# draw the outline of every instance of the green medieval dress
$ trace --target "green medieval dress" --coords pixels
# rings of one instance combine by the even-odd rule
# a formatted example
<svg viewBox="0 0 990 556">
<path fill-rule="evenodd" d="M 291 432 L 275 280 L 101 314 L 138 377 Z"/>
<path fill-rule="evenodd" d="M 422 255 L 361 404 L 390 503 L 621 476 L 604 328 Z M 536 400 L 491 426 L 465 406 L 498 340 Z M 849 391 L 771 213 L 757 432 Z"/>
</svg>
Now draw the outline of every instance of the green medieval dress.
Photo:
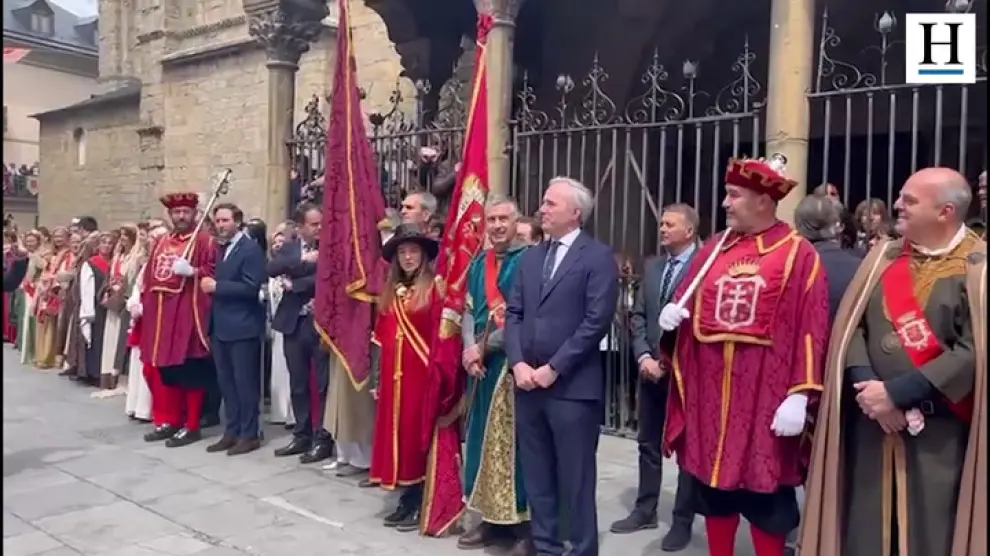
<svg viewBox="0 0 990 556">
<path fill-rule="evenodd" d="M 469 268 L 467 285 L 468 293 L 465 314 L 473 321 L 474 340 L 484 345 L 484 378 L 469 377 L 467 385 L 468 404 L 464 466 L 464 483 L 468 506 L 481 514 L 483 521 L 497 525 L 519 524 L 528 520 L 527 504 L 520 468 L 520 460 L 516 448 L 515 427 L 514 384 L 507 368 L 507 360 L 503 346 L 503 330 L 489 319 L 490 311 L 485 281 L 487 250 L 476 257 Z M 504 304 L 525 248 L 511 248 L 497 260 L 497 287 L 501 295 L 501 311 L 504 316 Z"/>
</svg>

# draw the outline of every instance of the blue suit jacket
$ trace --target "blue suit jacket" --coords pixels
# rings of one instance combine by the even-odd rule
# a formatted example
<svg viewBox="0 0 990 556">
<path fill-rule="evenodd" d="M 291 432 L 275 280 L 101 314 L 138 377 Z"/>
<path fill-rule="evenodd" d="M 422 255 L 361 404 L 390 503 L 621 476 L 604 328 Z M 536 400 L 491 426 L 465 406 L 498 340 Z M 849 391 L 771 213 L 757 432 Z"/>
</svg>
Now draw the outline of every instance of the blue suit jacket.
<svg viewBox="0 0 990 556">
<path fill-rule="evenodd" d="M 243 236 L 231 247 L 231 251 L 224 259 L 222 251 L 218 254 L 215 273 L 216 287 L 213 297 L 210 326 L 212 336 L 219 341 L 235 341 L 261 338 L 265 335 L 266 323 L 265 308 L 258 295 L 263 284 L 267 282 L 265 269 L 266 257 L 260 246 L 250 238 Z"/>
<path fill-rule="evenodd" d="M 550 281 L 541 288 L 544 260 L 550 247 L 548 242 L 532 248 L 523 255 L 507 304 L 505 347 L 510 370 L 516 363 L 525 362 L 535 368 L 548 363 L 558 374 L 558 378 L 546 392 L 552 396 L 567 399 L 600 401 L 604 399 L 604 371 L 599 353 L 599 343 L 609 330 L 615 314 L 618 297 L 618 273 L 611 249 L 582 232 L 571 245 Z M 530 392 L 519 391 L 520 395 L 540 394 L 543 390 L 537 389 Z"/>
</svg>

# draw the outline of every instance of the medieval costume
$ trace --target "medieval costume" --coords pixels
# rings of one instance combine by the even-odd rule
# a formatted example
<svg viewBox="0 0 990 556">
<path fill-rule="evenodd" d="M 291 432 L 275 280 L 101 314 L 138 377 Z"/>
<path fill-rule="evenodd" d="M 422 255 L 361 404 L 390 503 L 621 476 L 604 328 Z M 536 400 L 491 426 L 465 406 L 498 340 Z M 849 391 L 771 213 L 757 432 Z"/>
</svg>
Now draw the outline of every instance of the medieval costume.
<svg viewBox="0 0 990 556">
<path fill-rule="evenodd" d="M 125 413 L 130 417 L 136 420 L 148 422 L 153 421 L 154 414 L 153 410 L 154 402 L 148 380 L 146 376 L 145 365 L 141 362 L 140 339 L 140 316 L 132 316 L 139 315 L 142 288 L 141 279 L 144 269 L 144 264 L 139 265 L 140 259 L 136 257 L 134 262 L 137 269 L 135 277 L 129 284 L 128 296 L 125 306 L 125 310 L 128 317 L 127 342 L 128 364 L 127 362 L 128 381 L 125 405 Z M 160 425 L 164 422 L 158 421 L 154 425 Z M 173 422 L 178 425 L 178 418 Z"/>
<path fill-rule="evenodd" d="M 473 259 L 467 275 L 467 292 L 465 312 L 461 322 L 464 347 L 477 346 L 481 350 L 484 375 L 480 377 L 469 376 L 467 380 L 467 414 L 464 465 L 464 485 L 468 507 L 481 515 L 481 525 L 459 538 L 458 545 L 463 548 L 479 548 L 507 538 L 528 539 L 528 532 L 522 525 L 528 522 L 528 510 L 515 439 L 515 399 L 514 382 L 508 368 L 503 343 L 505 299 L 511 287 L 524 247 L 513 247 L 502 253 L 490 248 Z M 518 526 L 516 532 L 499 526 Z"/>
<path fill-rule="evenodd" d="M 101 367 L 107 309 L 102 302 L 101 294 L 110 271 L 110 255 L 112 251 L 111 236 L 107 233 L 101 233 L 94 238 L 96 244 L 95 253 L 82 261 L 74 290 L 78 297 L 78 334 L 73 336 L 81 358 L 77 360 L 77 372 L 79 376 L 98 384 L 106 390 L 115 387 L 106 381 Z"/>
<path fill-rule="evenodd" d="M 440 321 L 440 299 L 433 280 L 430 265 L 438 251 L 438 243 L 410 227 L 403 227 L 383 248 L 383 257 L 391 263 L 392 269 L 383 298 L 392 300 L 385 306 L 380 305 L 372 339 L 371 385 L 377 396 L 372 454 L 369 480 L 388 490 L 403 488 L 398 508 L 384 519 L 384 525 L 404 531 L 413 531 L 419 529 L 420 507 L 424 502 L 423 484 L 426 476 L 431 431 L 427 430 L 430 425 L 424 415 L 431 414 L 424 405 L 428 399 L 430 345 Z M 404 272 L 396 259 L 399 246 L 410 243 L 418 245 L 423 252 L 419 268 L 412 272 Z"/>
<path fill-rule="evenodd" d="M 101 282 L 103 274 L 93 268 L 89 262 L 97 257 L 98 245 L 99 240 L 98 236 L 85 240 L 77 256 L 78 263 L 75 267 L 75 273 L 66 290 L 62 313 L 68 318 L 60 318 L 60 327 L 63 322 L 67 323 L 65 333 L 65 372 L 71 380 L 76 380 L 88 385 L 95 386 L 99 384 L 99 367 L 90 368 L 92 358 L 87 355 L 91 347 L 83 330 L 83 323 L 92 318 L 94 311 L 89 305 L 96 303 L 97 290 L 89 290 L 95 283 L 87 277 L 87 284 L 83 284 L 83 272 L 86 268 L 88 273 L 99 274 Z M 89 333 L 102 333 L 102 322 L 99 330 L 95 330 L 90 322 Z"/>
<path fill-rule="evenodd" d="M 797 526 L 799 518 L 795 489 L 802 481 L 802 432 L 809 405 L 820 390 L 829 316 L 827 286 L 815 248 L 780 220 L 759 233 L 745 234 L 730 230 L 703 244 L 671 299 L 680 300 L 664 308 L 660 325 L 669 309 L 689 312 L 676 329 L 676 340 L 671 359 L 673 377 L 664 434 L 664 452 L 677 454 L 680 468 L 694 479 L 695 512 L 705 517 L 710 556 L 732 556 L 741 515 L 749 521 L 756 556 L 783 556 L 787 534 Z M 753 191 L 778 201 L 797 184 L 770 163 L 759 160 L 731 160 L 725 178 L 726 185 Z M 710 265 L 691 297 L 684 299 L 688 286 L 712 258 Z"/>
<path fill-rule="evenodd" d="M 367 472 L 370 466 L 376 407 L 370 392 L 371 388 L 369 383 L 358 385 L 353 384 L 348 373 L 336 355 L 332 354 L 329 358 L 330 370 L 330 384 L 325 413 L 325 427 L 335 440 L 337 456 L 335 468 L 338 476 L 353 476 Z"/>
<path fill-rule="evenodd" d="M 151 386 L 153 398 L 159 388 L 169 391 L 169 399 L 178 399 L 182 404 L 184 426 L 177 430 L 174 423 L 159 426 L 144 438 L 148 441 L 166 440 L 167 447 L 185 446 L 201 439 L 200 424 L 207 389 L 215 378 L 208 334 L 208 321 L 213 297 L 202 292 L 197 281 L 204 277 L 213 277 L 218 249 L 212 237 L 205 230 L 197 233 L 174 231 L 155 242 L 143 275 L 141 340 L 140 346 L 143 362 L 157 368 L 162 384 Z M 199 198 L 196 193 L 177 193 L 163 196 L 160 201 L 168 210 L 179 209 L 197 210 Z"/>
<path fill-rule="evenodd" d="M 55 339 L 55 350 L 61 362 L 60 366 L 68 376 L 79 376 L 74 367 L 67 362 L 74 334 L 79 331 L 78 322 L 79 292 L 75 286 L 78 279 L 81 263 L 95 252 L 95 244 L 90 250 L 86 257 L 81 257 L 81 252 L 85 245 L 89 244 L 91 238 L 87 237 L 80 240 L 77 248 L 69 247 L 72 254 L 72 259 L 63 272 L 60 272 L 56 278 L 60 284 L 60 289 L 63 295 L 63 301 L 58 315 Z"/>
<path fill-rule="evenodd" d="M 76 257 L 64 246 L 48 255 L 40 277 L 35 306 L 37 325 L 35 340 L 35 366 L 44 369 L 53 368 L 61 362 L 63 342 L 58 340 L 59 316 L 62 312 L 63 298 L 63 282 L 58 279 L 68 273 L 73 266 Z"/>
<path fill-rule="evenodd" d="M 40 275 L 44 262 L 39 251 L 28 254 L 28 267 L 27 272 L 15 296 L 15 315 L 18 319 L 18 333 L 15 347 L 20 351 L 20 363 L 25 364 L 34 362 L 34 342 L 36 323 L 34 309 L 38 279 Z"/>
<path fill-rule="evenodd" d="M 368 380 L 361 381 L 352 376 L 337 354 L 331 353 L 329 358 L 330 370 L 330 384 L 325 415 L 325 428 L 336 440 L 337 462 L 325 467 L 337 469 L 337 476 L 354 476 L 369 471 L 376 409 L 374 399 L 370 394 L 371 386 Z"/>
<path fill-rule="evenodd" d="M 860 268 L 840 306 L 827 360 L 827 380 L 818 419 L 802 529 L 799 538 L 800 556 L 973 556 L 987 554 L 986 505 L 986 458 L 987 403 L 986 392 L 986 244 L 964 226 L 945 249 L 929 250 L 898 239 L 875 246 Z M 888 434 L 859 408 L 852 384 L 881 380 L 894 409 L 919 416 L 923 425 L 899 433 Z"/>
<path fill-rule="evenodd" d="M 126 369 L 126 343 L 121 343 L 122 333 L 125 340 L 129 316 L 125 309 L 128 290 L 128 279 L 132 278 L 130 253 L 118 252 L 113 258 L 107 275 L 99 294 L 100 304 L 105 311 L 104 334 L 101 350 L 101 383 L 105 389 L 115 389 L 118 378 Z"/>
</svg>

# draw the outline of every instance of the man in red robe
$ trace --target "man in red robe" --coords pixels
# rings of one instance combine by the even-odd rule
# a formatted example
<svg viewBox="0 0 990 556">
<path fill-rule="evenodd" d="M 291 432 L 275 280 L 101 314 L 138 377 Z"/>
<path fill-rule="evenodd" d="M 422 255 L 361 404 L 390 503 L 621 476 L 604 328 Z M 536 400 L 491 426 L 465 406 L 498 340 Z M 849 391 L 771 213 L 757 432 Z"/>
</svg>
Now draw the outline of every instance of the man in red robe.
<svg viewBox="0 0 990 556">
<path fill-rule="evenodd" d="M 757 556 L 783 556 L 787 534 L 800 522 L 795 490 L 803 481 L 806 442 L 804 436 L 809 408 L 822 389 L 822 370 L 828 331 L 828 306 L 827 284 L 815 248 L 775 215 L 777 203 L 797 184 L 783 175 L 783 156 L 777 155 L 771 160 L 731 160 L 725 178 L 727 193 L 723 202 L 729 229 L 706 243 L 692 263 L 669 304 L 662 311 L 658 321 L 664 331 L 676 331 L 676 339 L 667 346 L 673 375 L 664 438 L 664 452 L 677 454 L 680 467 L 693 478 L 695 513 L 705 516 L 710 556 L 732 556 L 740 515 L 748 520 Z M 700 274 L 700 282 L 695 289 L 690 286 Z"/>
<path fill-rule="evenodd" d="M 167 398 L 181 402 L 185 425 L 177 429 L 173 423 L 158 427 L 144 438 L 149 441 L 165 440 L 168 447 L 185 446 L 201 439 L 200 422 L 206 390 L 214 373 L 207 326 L 211 307 L 211 296 L 204 293 L 196 285 L 202 277 L 213 277 L 217 250 L 212 237 L 204 231 L 194 234 L 199 199 L 196 193 L 172 193 L 161 198 L 172 223 L 172 231 L 154 243 L 145 270 L 142 295 L 142 319 L 140 349 L 145 362 L 159 370 L 162 388 L 173 389 Z"/>
</svg>

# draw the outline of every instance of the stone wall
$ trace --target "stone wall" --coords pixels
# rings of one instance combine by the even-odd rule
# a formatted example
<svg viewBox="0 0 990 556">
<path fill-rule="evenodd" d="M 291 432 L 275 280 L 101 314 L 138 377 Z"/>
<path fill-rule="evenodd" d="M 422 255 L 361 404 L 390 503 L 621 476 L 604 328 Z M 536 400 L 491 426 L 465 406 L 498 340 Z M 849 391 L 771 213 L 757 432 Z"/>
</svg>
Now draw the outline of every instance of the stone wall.
<svg viewBox="0 0 990 556">
<path fill-rule="evenodd" d="M 55 115 L 42 119 L 40 127 L 40 148 L 42 155 L 40 167 L 41 192 L 38 203 L 40 225 L 53 226 L 66 224 L 71 218 L 82 215 L 92 215 L 103 225 L 113 225 L 138 219 L 147 205 L 147 193 L 140 187 L 138 159 L 140 154 L 137 133 L 139 126 L 139 109 L 137 98 L 111 105 L 91 106 L 73 113 Z M 78 144 L 83 143 L 82 158 Z"/>
<path fill-rule="evenodd" d="M 163 72 L 164 98 L 162 147 L 164 152 L 164 177 L 160 191 L 192 190 L 204 193 L 209 190 L 212 177 L 223 168 L 232 168 L 233 180 L 228 200 L 239 204 L 249 216 L 264 214 L 266 159 L 268 70 L 265 65 L 265 53 L 262 49 L 252 48 L 238 54 L 170 67 Z M 328 34 L 301 59 L 297 82 L 296 109 L 298 113 L 313 94 L 324 94 L 332 70 L 334 45 L 332 32 Z"/>
<path fill-rule="evenodd" d="M 134 2 L 101 0 L 100 52 L 101 78 L 131 77 L 142 82 L 141 105 L 105 107 L 94 113 L 70 115 L 46 123 L 41 142 L 42 188 L 40 207 L 43 224 L 60 223 L 85 211 L 110 224 L 162 213 L 155 200 L 163 192 L 181 190 L 208 192 L 213 175 L 228 166 L 234 171 L 229 201 L 240 204 L 248 215 L 264 215 L 265 190 L 268 76 L 265 51 L 250 42 L 240 1 L 212 0 L 167 5 L 153 1 L 140 11 Z M 361 2 L 351 2 L 351 14 L 360 85 L 370 94 L 365 102 L 365 112 L 389 111 L 389 98 L 402 67 L 381 18 Z M 303 121 L 305 104 L 315 95 L 324 96 L 330 91 L 335 59 L 335 30 L 329 29 L 301 58 L 296 79 L 295 121 Z M 73 132 L 83 128 L 88 146 L 86 165 L 77 165 Z M 412 103 L 412 85 L 405 79 L 403 96 Z M 335 12 L 327 20 L 335 24 Z"/>
</svg>

